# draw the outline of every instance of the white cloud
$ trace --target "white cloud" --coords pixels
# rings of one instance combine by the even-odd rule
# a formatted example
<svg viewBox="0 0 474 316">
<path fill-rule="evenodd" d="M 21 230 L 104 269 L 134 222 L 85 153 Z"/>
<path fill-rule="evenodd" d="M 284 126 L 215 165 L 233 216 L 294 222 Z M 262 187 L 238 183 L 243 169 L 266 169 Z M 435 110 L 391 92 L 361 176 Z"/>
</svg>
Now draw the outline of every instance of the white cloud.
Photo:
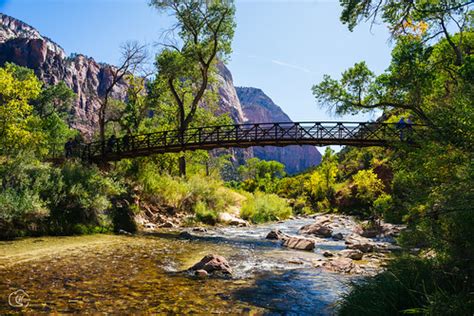
<svg viewBox="0 0 474 316">
<path fill-rule="evenodd" d="M 292 64 L 278 60 L 273 60 L 275 59 L 271 60 L 272 63 L 277 65 L 294 69 L 305 72 L 306 73 L 312 73 L 312 71 L 304 67 L 298 65 Z"/>
</svg>

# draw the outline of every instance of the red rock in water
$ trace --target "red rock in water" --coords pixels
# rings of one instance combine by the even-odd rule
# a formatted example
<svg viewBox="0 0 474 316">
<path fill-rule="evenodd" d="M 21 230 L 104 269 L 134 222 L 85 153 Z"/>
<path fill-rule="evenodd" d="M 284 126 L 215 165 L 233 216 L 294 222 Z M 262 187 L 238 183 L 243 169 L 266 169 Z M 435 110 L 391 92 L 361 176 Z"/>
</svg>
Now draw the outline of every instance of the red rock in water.
<svg viewBox="0 0 474 316">
<path fill-rule="evenodd" d="M 208 273 L 220 272 L 224 274 L 232 274 L 232 270 L 229 264 L 225 258 L 221 256 L 213 254 L 209 254 L 202 258 L 200 262 L 196 263 L 195 265 L 190 268 L 190 270 L 196 271 L 200 270 L 204 270 Z"/>
</svg>

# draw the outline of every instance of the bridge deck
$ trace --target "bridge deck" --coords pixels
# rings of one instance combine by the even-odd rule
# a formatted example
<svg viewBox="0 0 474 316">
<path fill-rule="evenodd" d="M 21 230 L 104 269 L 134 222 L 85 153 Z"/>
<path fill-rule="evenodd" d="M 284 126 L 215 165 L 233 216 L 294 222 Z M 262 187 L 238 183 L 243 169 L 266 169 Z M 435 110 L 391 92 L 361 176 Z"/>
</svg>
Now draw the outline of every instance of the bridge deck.
<svg viewBox="0 0 474 316">
<path fill-rule="evenodd" d="M 78 153 L 83 159 L 90 161 L 111 161 L 155 154 L 195 150 L 209 150 L 217 148 L 264 146 L 311 145 L 317 146 L 334 145 L 367 146 L 386 146 L 403 141 L 411 141 L 419 136 L 422 126 L 416 125 L 411 125 L 402 129 L 397 128 L 397 124 L 364 122 L 282 122 L 276 123 L 242 124 L 194 128 L 188 129 L 182 134 L 177 130 L 138 135 L 127 136 L 117 139 L 112 143 L 95 142 L 82 145 Z"/>
</svg>

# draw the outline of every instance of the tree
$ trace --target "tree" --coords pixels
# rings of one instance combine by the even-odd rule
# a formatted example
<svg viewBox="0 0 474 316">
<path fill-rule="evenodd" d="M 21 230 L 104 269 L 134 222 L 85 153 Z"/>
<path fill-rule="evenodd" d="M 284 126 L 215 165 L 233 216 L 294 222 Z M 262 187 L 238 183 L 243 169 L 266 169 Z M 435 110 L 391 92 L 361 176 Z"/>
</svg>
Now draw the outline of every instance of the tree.
<svg viewBox="0 0 474 316">
<path fill-rule="evenodd" d="M 342 9 L 341 20 L 344 24 L 348 24 L 349 29 L 352 31 L 357 24 L 363 20 L 369 21 L 373 24 L 380 18 L 388 25 L 393 37 L 397 37 L 403 35 L 409 35 L 423 37 L 423 41 L 427 41 L 432 40 L 440 36 L 444 36 L 453 50 L 456 56 L 455 64 L 459 66 L 463 63 L 464 54 L 461 49 L 462 43 L 462 35 L 457 42 L 453 39 L 449 32 L 449 25 L 454 26 L 460 34 L 472 23 L 472 13 L 470 10 L 471 6 L 474 1 L 458 0 L 369 0 L 362 1 L 357 0 L 341 0 Z"/>
<path fill-rule="evenodd" d="M 119 84 L 123 84 L 128 75 L 139 72 L 146 60 L 147 56 L 145 46 L 141 45 L 136 42 L 127 42 L 122 47 L 122 60 L 120 66 L 116 67 L 109 66 L 106 71 L 110 72 L 110 80 L 107 84 L 103 95 L 99 97 L 100 105 L 98 119 L 100 141 L 105 142 L 105 137 L 106 125 L 109 121 L 108 113 L 111 99 L 112 99 L 114 90 Z"/>
<path fill-rule="evenodd" d="M 375 21 L 381 15 L 384 22 L 387 23 L 397 44 L 392 53 L 392 62 L 387 72 L 379 76 L 375 76 L 368 68 L 365 62 L 356 63 L 353 67 L 343 72 L 340 80 L 335 80 L 326 75 L 320 84 L 313 86 L 313 93 L 318 101 L 323 105 L 329 105 L 337 114 L 355 113 L 359 111 L 370 111 L 375 109 L 407 111 L 424 123 L 437 127 L 430 114 L 431 107 L 431 101 L 424 98 L 425 93 L 434 89 L 437 82 L 433 80 L 433 74 L 440 71 L 451 77 L 452 81 L 457 81 L 452 77 L 457 68 L 465 67 L 466 61 L 465 56 L 469 56 L 470 52 L 469 43 L 472 30 L 472 13 L 469 9 L 472 1 L 450 1 L 446 0 L 418 1 L 396 1 L 392 0 L 378 1 L 362 1 L 349 0 L 342 1 L 343 11 L 341 19 L 352 30 L 361 19 L 371 19 Z M 434 52 L 430 42 L 442 34 L 446 43 L 453 53 L 453 63 L 440 60 L 434 61 Z M 457 34 L 453 35 L 448 32 L 448 22 L 457 28 Z M 467 63 L 471 63 L 468 57 Z"/>
<path fill-rule="evenodd" d="M 474 221 L 471 210 L 474 200 L 473 153 L 474 109 L 472 105 L 474 97 L 474 35 L 472 21 L 471 1 L 417 1 L 354 1 L 342 1 L 343 11 L 342 20 L 352 28 L 362 19 L 373 19 L 381 16 L 388 25 L 396 42 L 389 68 L 378 77 L 370 71 L 364 63 L 359 63 L 343 73 L 339 81 L 326 76 L 321 83 L 313 87 L 313 93 L 320 102 L 341 114 L 370 110 L 376 108 L 385 110 L 384 119 L 392 119 L 401 115 L 413 114 L 420 121 L 431 125 L 424 139 L 415 147 L 395 149 L 389 162 L 395 172 L 391 196 L 380 194 L 372 205 L 374 212 L 399 212 L 409 229 L 401 233 L 400 244 L 410 247 L 420 247 L 435 254 L 435 259 L 421 258 L 417 259 L 431 267 L 425 280 L 409 283 L 400 281 L 406 271 L 389 266 L 387 273 L 394 276 L 393 280 L 384 280 L 383 287 L 377 288 L 368 283 L 361 288 L 362 297 L 373 297 L 368 293 L 381 292 L 381 298 L 377 305 L 386 313 L 396 314 L 406 310 L 434 314 L 466 314 L 474 305 L 471 294 L 473 290 L 474 281 Z M 354 177 L 356 185 L 367 188 L 358 193 L 359 198 L 374 200 L 380 190 L 373 176 L 365 172 Z M 422 294 L 426 301 L 418 300 L 407 303 L 389 298 L 387 291 L 393 291 L 395 284 L 400 284 L 412 293 L 417 292 L 416 287 L 423 285 Z M 373 310 L 363 302 L 359 302 L 357 310 Z M 424 271 L 417 266 L 413 271 L 417 276 Z M 348 296 L 348 302 L 358 294 Z M 425 288 L 428 283 L 433 285 L 431 289 Z"/>
<path fill-rule="evenodd" d="M 231 43 L 235 29 L 234 17 L 235 9 L 232 1 L 216 0 L 212 1 L 196 0 L 153 0 L 149 3 L 162 12 L 170 12 L 176 19 L 176 23 L 171 31 L 178 31 L 180 43 L 173 42 L 164 44 L 164 49 L 157 58 L 156 63 L 158 70 L 158 80 L 171 94 L 177 109 L 177 125 L 181 139 L 195 116 L 197 108 L 201 103 L 216 71 L 215 65 L 217 58 L 224 60 L 231 51 Z M 179 165 L 181 175 L 186 175 L 186 162 L 184 156 L 180 156 Z"/>
<path fill-rule="evenodd" d="M 334 186 L 336 182 L 336 178 L 338 170 L 337 158 L 333 150 L 329 147 L 327 147 L 323 156 L 321 164 L 317 168 L 311 175 L 306 185 L 307 187 L 307 191 L 309 192 L 314 204 L 323 200 L 327 201 L 326 205 L 333 199 L 335 191 Z"/>
<path fill-rule="evenodd" d="M 33 127 L 37 120 L 32 114 L 32 101 L 40 95 L 42 85 L 31 70 L 8 63 L 0 69 L 0 154 L 6 155 L 23 146 L 41 141 L 40 135 L 35 135 Z"/>
</svg>

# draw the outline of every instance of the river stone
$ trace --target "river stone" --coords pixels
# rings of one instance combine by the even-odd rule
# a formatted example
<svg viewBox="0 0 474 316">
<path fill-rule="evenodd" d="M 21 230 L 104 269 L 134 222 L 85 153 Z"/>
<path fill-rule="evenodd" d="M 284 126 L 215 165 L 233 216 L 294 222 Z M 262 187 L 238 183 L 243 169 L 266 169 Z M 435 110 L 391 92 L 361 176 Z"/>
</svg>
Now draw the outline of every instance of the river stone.
<svg viewBox="0 0 474 316">
<path fill-rule="evenodd" d="M 370 239 L 366 238 L 353 234 L 352 234 L 346 237 L 346 239 L 345 243 L 346 243 L 348 249 L 357 249 L 365 253 L 374 251 L 375 245 Z"/>
<path fill-rule="evenodd" d="M 343 257 L 339 257 L 334 259 L 323 263 L 323 267 L 327 270 L 334 272 L 343 273 L 351 273 L 351 269 L 352 271 L 355 267 L 355 266 L 351 259 Z"/>
<path fill-rule="evenodd" d="M 217 217 L 218 222 L 232 226 L 246 227 L 251 225 L 248 222 L 231 214 L 226 212 L 223 212 L 218 214 L 218 219 Z"/>
<path fill-rule="evenodd" d="M 183 231 L 179 233 L 179 236 L 180 238 L 189 239 L 193 238 L 193 235 L 186 231 Z"/>
<path fill-rule="evenodd" d="M 288 238 L 283 242 L 283 246 L 290 248 L 301 250 L 305 250 L 312 251 L 315 247 L 315 241 L 312 239 L 296 236 L 292 236 Z"/>
<path fill-rule="evenodd" d="M 286 238 L 286 235 L 281 231 L 276 229 L 271 231 L 267 234 L 266 239 L 277 240 L 281 240 Z"/>
<path fill-rule="evenodd" d="M 196 276 L 202 278 L 204 278 L 208 276 L 209 275 L 207 271 L 202 269 L 198 270 L 196 270 L 195 273 Z"/>
<path fill-rule="evenodd" d="M 213 254 L 209 254 L 202 258 L 200 262 L 197 263 L 189 269 L 193 271 L 204 270 L 208 273 L 220 272 L 224 274 L 232 274 L 232 270 L 229 264 L 225 258 L 221 256 Z"/>
<path fill-rule="evenodd" d="M 346 249 L 339 252 L 339 254 L 343 257 L 349 258 L 353 260 L 361 260 L 363 256 L 363 252 L 357 249 Z"/>
<path fill-rule="evenodd" d="M 191 230 L 194 232 L 198 232 L 203 233 L 207 232 L 207 229 L 203 227 L 196 227 Z"/>
<path fill-rule="evenodd" d="M 167 221 L 165 222 L 160 225 L 159 224 L 159 228 L 171 228 L 176 227 L 176 225 L 169 221 Z"/>
<path fill-rule="evenodd" d="M 342 233 L 336 233 L 338 234 L 334 234 L 333 233 L 332 238 L 337 241 L 342 240 L 344 239 L 344 235 L 343 237 Z"/>
<path fill-rule="evenodd" d="M 300 233 L 305 234 L 309 234 L 314 235 L 318 237 L 321 237 L 326 238 L 331 237 L 332 233 L 332 229 L 328 226 L 319 222 L 315 223 L 303 226 L 300 230 Z"/>
<path fill-rule="evenodd" d="M 323 254 L 324 257 L 332 257 L 335 255 L 333 253 L 329 251 L 325 251 Z"/>
</svg>

